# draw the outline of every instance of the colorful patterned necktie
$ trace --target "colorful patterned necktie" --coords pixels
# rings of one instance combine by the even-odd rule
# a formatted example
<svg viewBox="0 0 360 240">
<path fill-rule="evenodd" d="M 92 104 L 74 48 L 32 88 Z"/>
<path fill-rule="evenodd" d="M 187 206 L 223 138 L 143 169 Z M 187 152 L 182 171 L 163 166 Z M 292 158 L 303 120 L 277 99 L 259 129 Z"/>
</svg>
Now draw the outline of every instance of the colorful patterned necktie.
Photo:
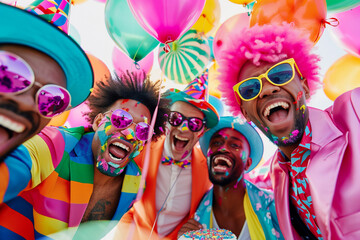
<svg viewBox="0 0 360 240">
<path fill-rule="evenodd" d="M 166 156 L 161 159 L 161 163 L 165 165 L 175 164 L 176 165 L 182 168 L 186 168 L 191 165 L 191 160 L 187 160 L 187 159 L 182 161 L 178 160 L 175 160 L 170 157 Z"/>
</svg>

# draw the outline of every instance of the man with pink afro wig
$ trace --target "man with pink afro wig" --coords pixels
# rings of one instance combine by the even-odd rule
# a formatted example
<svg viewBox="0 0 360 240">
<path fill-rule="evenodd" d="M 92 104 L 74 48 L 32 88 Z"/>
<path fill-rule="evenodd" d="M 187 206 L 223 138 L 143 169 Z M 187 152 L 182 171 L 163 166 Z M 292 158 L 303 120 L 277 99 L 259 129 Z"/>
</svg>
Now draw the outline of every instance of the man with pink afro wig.
<svg viewBox="0 0 360 240">
<path fill-rule="evenodd" d="M 312 43 L 308 41 L 304 33 L 287 24 L 273 25 L 256 26 L 233 33 L 226 42 L 219 59 L 220 89 L 230 110 L 236 115 L 242 114 L 248 121 L 252 121 L 278 148 L 272 159 L 271 174 L 274 189 L 275 203 L 281 231 L 286 239 L 360 239 L 360 189 L 353 183 L 360 182 L 360 162 L 358 158 L 360 154 L 360 88 L 352 90 L 338 97 L 332 106 L 325 110 L 308 107 L 306 102 L 321 84 L 318 75 L 318 65 L 319 57 L 311 53 Z"/>
</svg>

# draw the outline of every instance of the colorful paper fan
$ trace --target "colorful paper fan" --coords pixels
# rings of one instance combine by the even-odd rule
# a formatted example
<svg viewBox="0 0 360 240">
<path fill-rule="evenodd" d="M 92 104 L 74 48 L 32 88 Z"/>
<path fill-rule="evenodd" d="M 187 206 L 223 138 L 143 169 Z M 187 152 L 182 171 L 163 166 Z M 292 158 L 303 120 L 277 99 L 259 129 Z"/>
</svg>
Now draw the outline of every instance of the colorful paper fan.
<svg viewBox="0 0 360 240">
<path fill-rule="evenodd" d="M 202 73 L 206 67 L 210 60 L 210 48 L 206 39 L 205 39 L 195 30 L 189 30 L 178 40 L 168 44 L 160 44 L 158 57 L 160 68 L 167 78 L 173 80 L 177 83 L 184 84 L 188 83 Z"/>
</svg>

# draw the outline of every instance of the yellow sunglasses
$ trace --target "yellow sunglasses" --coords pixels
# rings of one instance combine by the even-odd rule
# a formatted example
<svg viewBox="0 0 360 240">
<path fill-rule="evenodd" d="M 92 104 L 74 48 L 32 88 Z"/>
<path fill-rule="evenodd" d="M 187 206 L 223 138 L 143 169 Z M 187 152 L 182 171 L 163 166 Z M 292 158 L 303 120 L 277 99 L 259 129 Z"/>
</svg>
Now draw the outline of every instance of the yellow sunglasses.
<svg viewBox="0 0 360 240">
<path fill-rule="evenodd" d="M 242 100 L 246 101 L 250 101 L 258 97 L 262 90 L 262 78 L 266 78 L 270 83 L 276 86 L 281 86 L 286 84 L 293 80 L 295 75 L 295 67 L 298 72 L 302 80 L 303 77 L 296 64 L 295 60 L 292 58 L 279 62 L 268 69 L 265 73 L 258 76 L 259 77 L 254 77 L 248 78 L 240 82 L 233 86 L 233 90 Z"/>
</svg>

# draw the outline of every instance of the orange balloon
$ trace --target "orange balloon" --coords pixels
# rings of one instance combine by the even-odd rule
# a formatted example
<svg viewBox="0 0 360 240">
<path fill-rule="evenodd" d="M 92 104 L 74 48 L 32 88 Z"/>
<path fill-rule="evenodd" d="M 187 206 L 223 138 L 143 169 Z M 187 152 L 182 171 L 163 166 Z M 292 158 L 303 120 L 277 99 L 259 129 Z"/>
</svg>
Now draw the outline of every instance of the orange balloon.
<svg viewBox="0 0 360 240">
<path fill-rule="evenodd" d="M 59 115 L 52 118 L 51 121 L 46 125 L 49 126 L 63 126 L 65 123 L 67 119 L 70 112 L 70 110 L 66 111 Z"/>
<path fill-rule="evenodd" d="M 214 63 L 209 69 L 208 76 L 208 80 L 209 94 L 220 99 L 221 97 L 221 93 L 218 88 L 219 84 L 218 76 L 219 76 L 218 70 L 219 68 L 218 64 L 214 61 Z"/>
<path fill-rule="evenodd" d="M 94 75 L 94 88 L 96 88 L 96 85 L 98 82 L 107 80 L 110 76 L 111 75 L 109 70 L 105 63 L 96 57 L 88 53 L 86 53 L 90 61 L 91 65 L 93 69 Z"/>
<path fill-rule="evenodd" d="M 220 19 L 220 5 L 219 0 L 206 0 L 205 5 L 201 14 L 197 21 L 191 28 L 197 30 L 198 32 L 207 33 L 207 35 L 211 35 L 211 33 L 215 30 L 219 23 Z"/>
<path fill-rule="evenodd" d="M 337 97 L 343 93 L 355 88 L 360 87 L 360 58 L 357 57 L 350 54 L 347 54 L 336 61 L 327 71 L 324 77 L 323 85 L 324 91 L 328 98 L 334 101 Z"/>
<path fill-rule="evenodd" d="M 309 34 L 309 38 L 314 44 L 318 41 L 324 30 L 325 24 L 325 20 L 327 9 L 325 0 L 260 0 L 254 4 L 250 20 L 250 26 L 269 24 L 280 24 L 284 22 L 293 23 L 295 27 L 305 30 Z"/>
</svg>

